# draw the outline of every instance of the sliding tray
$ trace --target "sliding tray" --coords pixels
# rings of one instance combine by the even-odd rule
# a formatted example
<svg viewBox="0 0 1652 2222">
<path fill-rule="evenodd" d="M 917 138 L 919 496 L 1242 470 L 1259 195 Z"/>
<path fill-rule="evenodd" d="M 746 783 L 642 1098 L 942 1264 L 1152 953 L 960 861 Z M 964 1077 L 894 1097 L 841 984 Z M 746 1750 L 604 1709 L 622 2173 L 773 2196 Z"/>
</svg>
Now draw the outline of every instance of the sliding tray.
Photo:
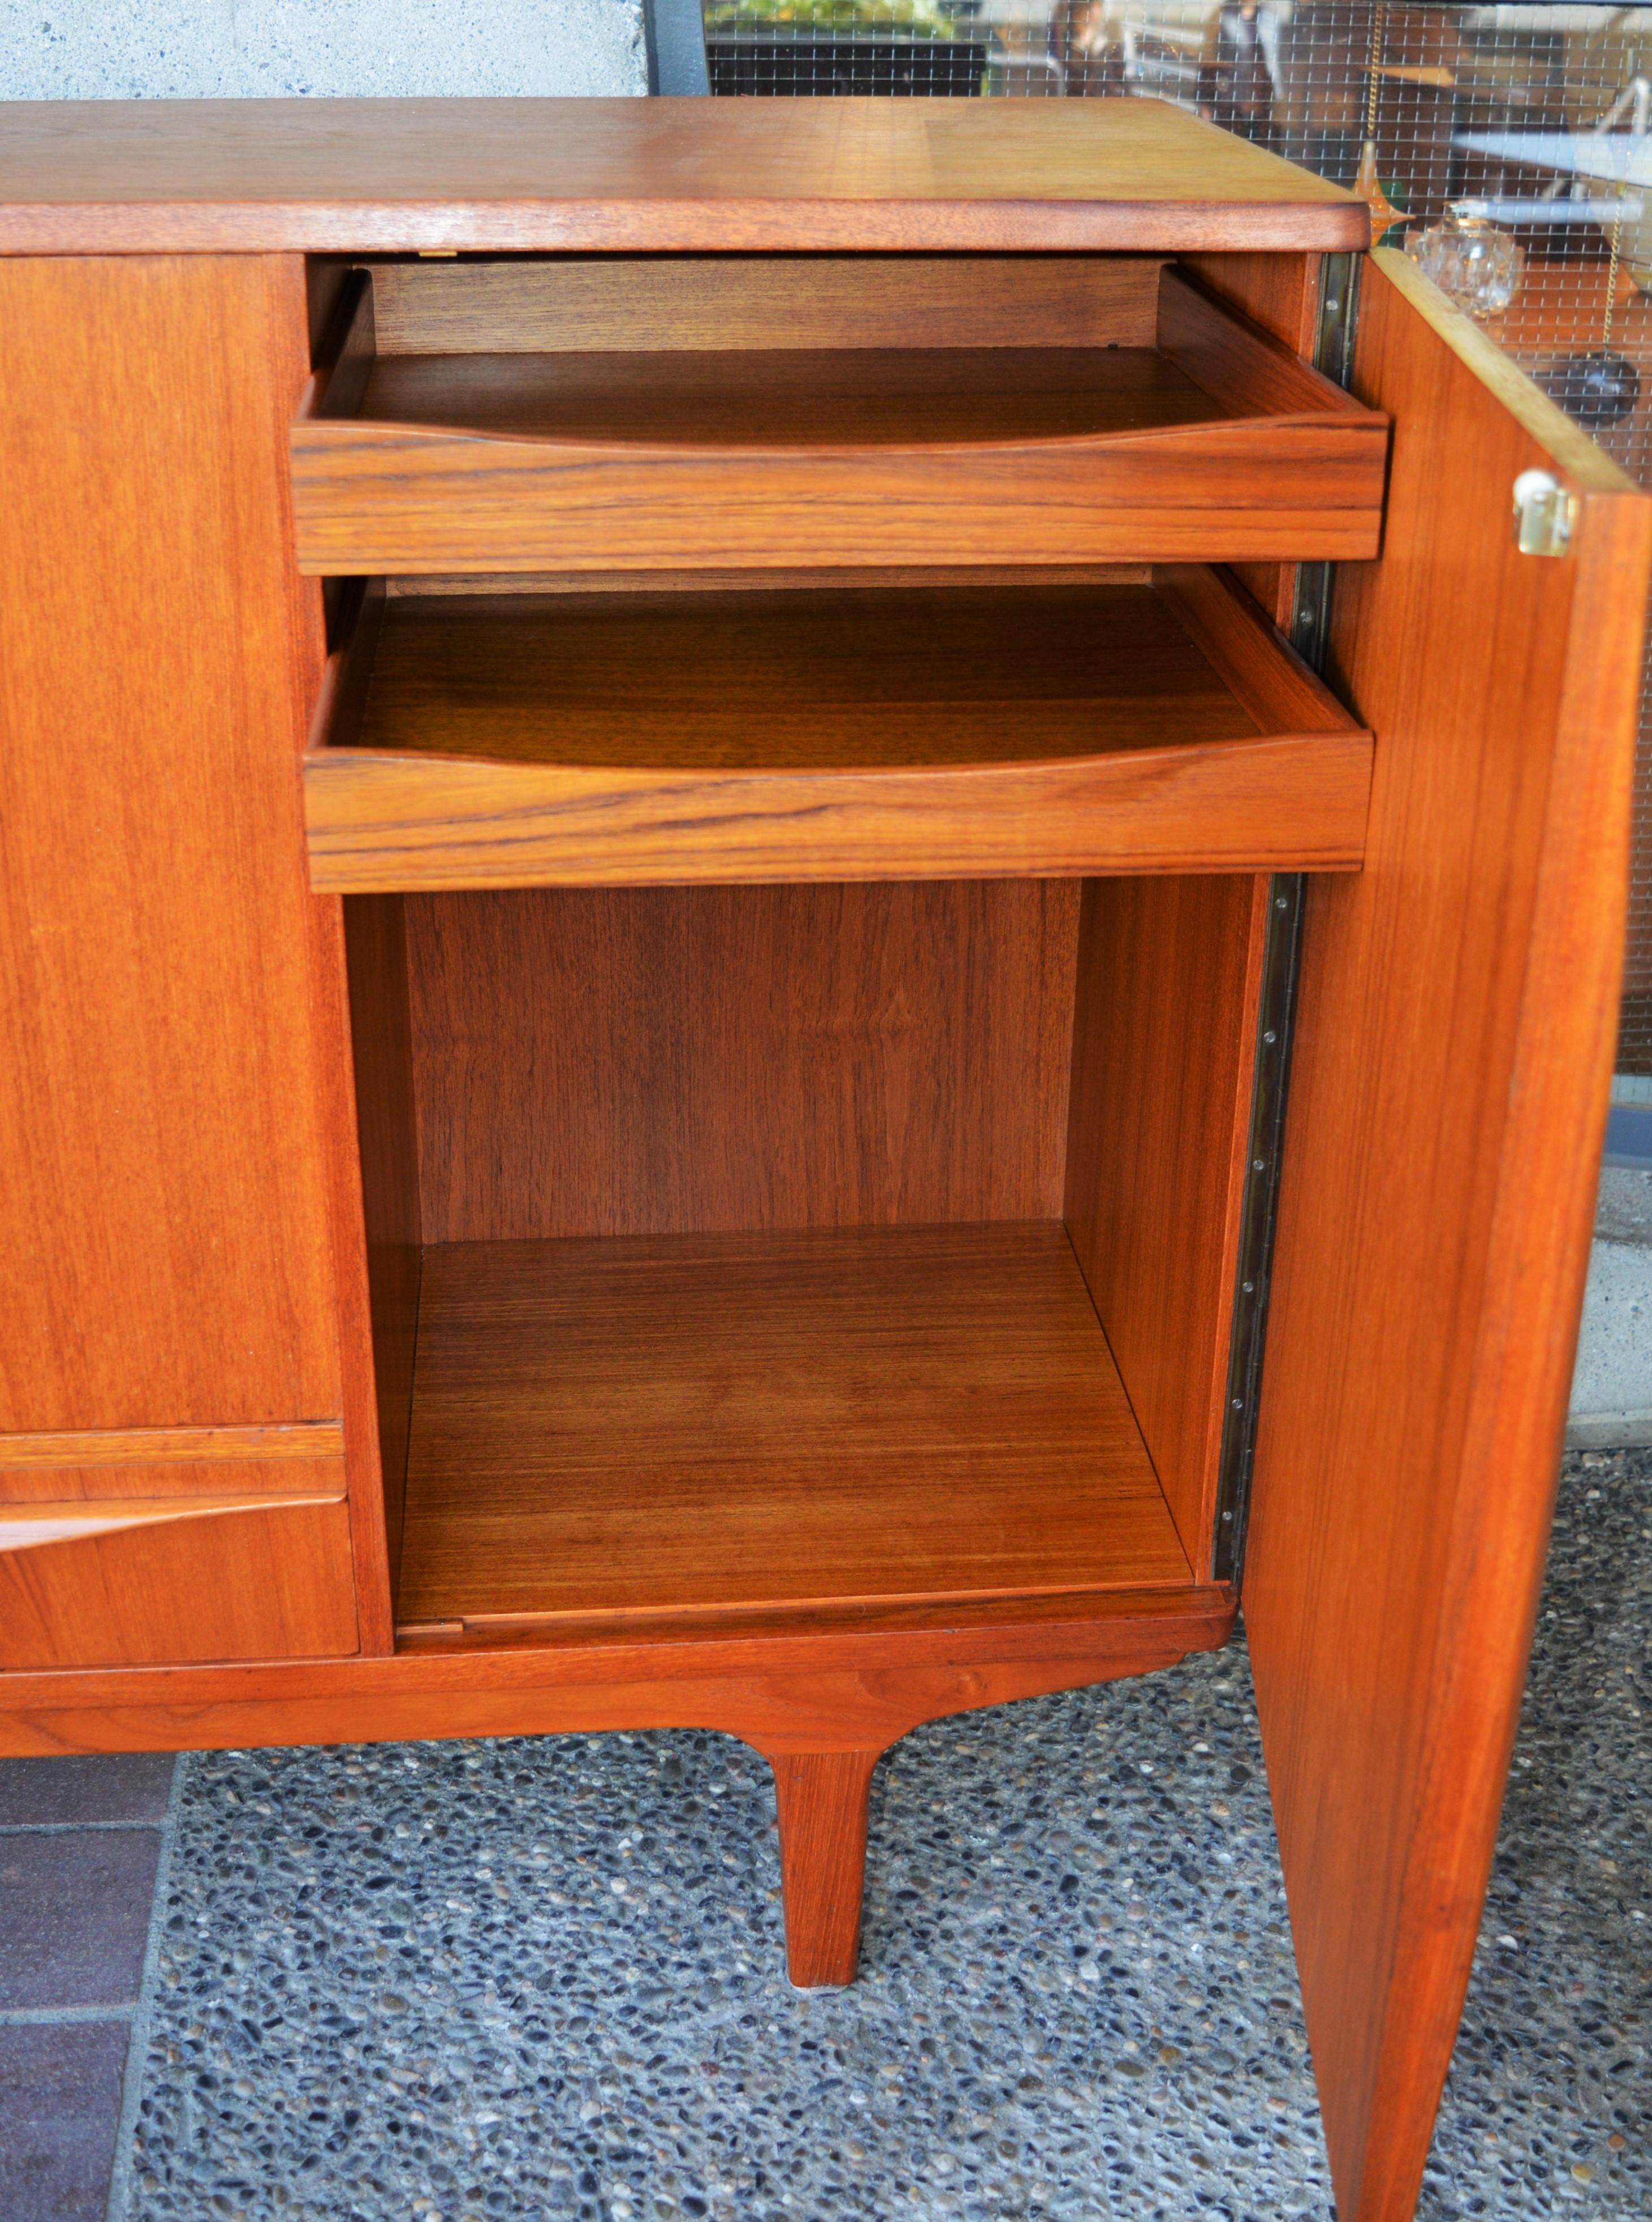
<svg viewBox="0 0 1652 2222">
<path fill-rule="evenodd" d="M 1372 742 L 1222 574 L 1188 567 L 1126 585 L 866 590 L 514 594 L 367 591 L 349 643 L 332 658 L 304 775 L 311 883 L 320 890 L 366 890 L 1357 868 L 1363 857 Z"/>
<path fill-rule="evenodd" d="M 930 258 L 782 258 L 392 265 L 349 273 L 291 438 L 299 568 L 325 574 L 1371 558 L 1379 549 L 1388 424 L 1173 270 L 1150 258 L 966 258 L 938 270 Z"/>
</svg>

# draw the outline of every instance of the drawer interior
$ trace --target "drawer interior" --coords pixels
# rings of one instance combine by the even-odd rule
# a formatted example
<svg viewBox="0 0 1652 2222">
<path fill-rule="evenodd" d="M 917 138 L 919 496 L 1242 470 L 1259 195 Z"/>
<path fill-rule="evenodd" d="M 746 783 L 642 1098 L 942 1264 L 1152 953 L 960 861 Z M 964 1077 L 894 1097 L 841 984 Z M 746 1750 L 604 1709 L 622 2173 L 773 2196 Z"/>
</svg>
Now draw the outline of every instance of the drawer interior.
<svg viewBox="0 0 1652 2222">
<path fill-rule="evenodd" d="M 1164 257 L 580 257 L 364 262 L 338 272 L 310 415 L 596 442 L 740 448 L 974 444 L 996 446 L 1238 418 L 1363 416 L 1356 402 L 1217 302 Z"/>
<path fill-rule="evenodd" d="M 317 368 L 292 431 L 299 561 L 310 571 L 814 566 L 895 562 L 1075 562 L 1373 555 L 1379 525 L 1386 424 L 1161 257 L 881 256 L 465 258 L 318 267 Z"/>
<path fill-rule="evenodd" d="M 312 882 L 323 889 L 943 875 L 974 868 L 1031 871 L 1351 867 L 1362 855 L 1372 739 L 1291 653 L 1235 584 L 1204 568 L 1181 568 L 1096 584 L 661 593 L 496 593 L 491 581 L 375 584 L 341 649 L 305 775 Z"/>
</svg>

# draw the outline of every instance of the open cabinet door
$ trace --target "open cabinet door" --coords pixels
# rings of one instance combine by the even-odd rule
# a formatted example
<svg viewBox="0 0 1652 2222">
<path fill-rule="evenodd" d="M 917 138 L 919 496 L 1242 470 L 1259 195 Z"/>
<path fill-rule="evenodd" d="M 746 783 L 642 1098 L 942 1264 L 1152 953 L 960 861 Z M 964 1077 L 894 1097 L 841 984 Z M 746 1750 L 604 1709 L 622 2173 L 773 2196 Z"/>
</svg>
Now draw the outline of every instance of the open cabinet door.
<svg viewBox="0 0 1652 2222">
<path fill-rule="evenodd" d="M 1396 426 L 1384 556 L 1337 574 L 1329 676 L 1378 739 L 1365 870 L 1315 880 L 1309 900 L 1244 1603 L 1310 2041 L 1341 2222 L 1404 2222 L 1412 2213 L 1470 1968 L 1535 1617 L 1580 1306 L 1615 1031 L 1652 499 L 1643 494 L 1402 257 L 1379 252 L 1361 292 L 1354 391 Z M 1515 480 L 1543 469 L 1574 498 L 1564 554 L 1522 553 L 1512 527 Z"/>
</svg>

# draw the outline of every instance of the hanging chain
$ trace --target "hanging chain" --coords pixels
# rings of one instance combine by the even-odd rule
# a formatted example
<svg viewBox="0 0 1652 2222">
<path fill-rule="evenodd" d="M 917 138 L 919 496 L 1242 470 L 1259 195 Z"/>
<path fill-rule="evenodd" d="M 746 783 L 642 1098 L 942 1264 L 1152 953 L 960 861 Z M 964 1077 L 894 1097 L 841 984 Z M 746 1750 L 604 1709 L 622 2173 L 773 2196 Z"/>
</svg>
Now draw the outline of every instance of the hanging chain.
<svg viewBox="0 0 1652 2222">
<path fill-rule="evenodd" d="M 1378 0 L 1373 11 L 1368 71 L 1367 97 L 1365 138 L 1374 142 L 1378 112 L 1379 77 L 1385 22 L 1385 0 Z"/>
<path fill-rule="evenodd" d="M 1619 183 L 1617 196 L 1620 207 L 1611 228 L 1605 303 L 1602 336 L 1602 353 L 1610 351 L 1619 267 L 1623 219 L 1621 204 L 1624 198 L 1624 185 Z"/>
</svg>

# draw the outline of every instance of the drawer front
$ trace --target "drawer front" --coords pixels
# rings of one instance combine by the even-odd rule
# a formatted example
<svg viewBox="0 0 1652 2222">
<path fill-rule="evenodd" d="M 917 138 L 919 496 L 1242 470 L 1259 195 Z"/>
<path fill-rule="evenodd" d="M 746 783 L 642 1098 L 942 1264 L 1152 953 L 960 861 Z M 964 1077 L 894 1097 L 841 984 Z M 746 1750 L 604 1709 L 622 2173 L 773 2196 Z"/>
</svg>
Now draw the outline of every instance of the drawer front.
<svg viewBox="0 0 1652 2222">
<path fill-rule="evenodd" d="M 342 1422 L 331 1421 L 292 1424 L 208 1426 L 0 1434 L 0 1512 L 29 1504 L 66 1502 L 254 1495 L 266 1497 L 312 1497 L 328 1493 L 344 1447 Z"/>
<path fill-rule="evenodd" d="M 222 1461 L 67 1469 L 35 1466 L 0 1474 L 0 1671 L 351 1654 L 359 1648 L 342 1459 Z"/>
<path fill-rule="evenodd" d="M 300 423 L 293 431 L 293 500 L 299 568 L 323 574 L 1088 562 L 1369 559 L 1379 552 L 1386 424 L 1333 419 L 1293 425 L 1230 423 L 1102 441 L 948 451 L 720 455 L 606 451 L 569 442 L 501 438 L 363 423 Z"/>
</svg>

